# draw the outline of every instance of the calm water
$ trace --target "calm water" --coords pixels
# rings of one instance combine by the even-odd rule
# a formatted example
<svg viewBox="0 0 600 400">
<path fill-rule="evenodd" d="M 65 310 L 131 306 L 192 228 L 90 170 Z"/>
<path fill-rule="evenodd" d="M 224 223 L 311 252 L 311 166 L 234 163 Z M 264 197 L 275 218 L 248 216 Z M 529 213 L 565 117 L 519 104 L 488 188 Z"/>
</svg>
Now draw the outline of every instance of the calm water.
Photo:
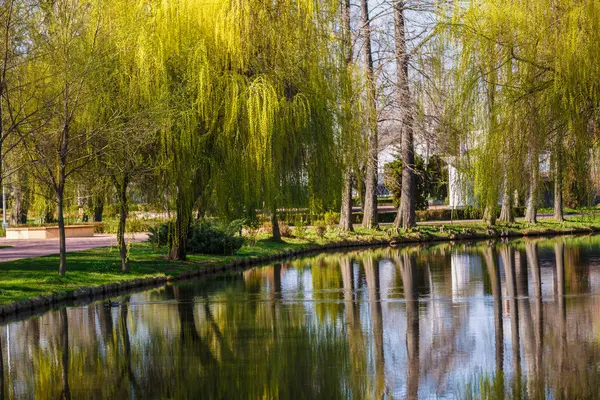
<svg viewBox="0 0 600 400">
<path fill-rule="evenodd" d="M 230 276 L 183 283 L 119 298 L 119 307 L 105 308 L 102 302 L 50 312 L 40 316 L 0 327 L 4 398 L 106 398 L 110 399 L 185 398 L 265 399 L 408 398 L 588 398 L 598 397 L 600 388 L 600 236 L 516 242 L 507 244 L 448 245 L 332 253 L 254 269 Z"/>
</svg>

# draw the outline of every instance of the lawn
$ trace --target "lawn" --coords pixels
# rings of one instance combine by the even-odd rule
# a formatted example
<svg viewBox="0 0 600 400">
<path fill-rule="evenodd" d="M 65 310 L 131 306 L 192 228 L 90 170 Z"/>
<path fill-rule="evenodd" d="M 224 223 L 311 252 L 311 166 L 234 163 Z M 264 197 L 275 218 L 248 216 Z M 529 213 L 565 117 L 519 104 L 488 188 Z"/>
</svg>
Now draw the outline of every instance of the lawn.
<svg viewBox="0 0 600 400">
<path fill-rule="evenodd" d="M 116 247 L 98 248 L 68 253 L 67 272 L 64 277 L 58 276 L 59 255 L 53 255 L 0 263 L 0 304 L 6 304 L 15 301 L 74 290 L 83 287 L 92 287 L 136 279 L 161 276 L 176 275 L 184 271 L 222 264 L 238 258 L 255 257 L 273 254 L 286 250 L 297 249 L 312 244 L 307 240 L 290 239 L 285 242 L 279 243 L 262 239 L 252 246 L 244 246 L 235 256 L 190 255 L 187 261 L 171 261 L 166 258 L 166 249 L 157 249 L 146 243 L 135 243 L 131 245 L 130 254 L 131 271 L 127 273 L 121 272 L 119 253 Z"/>
</svg>

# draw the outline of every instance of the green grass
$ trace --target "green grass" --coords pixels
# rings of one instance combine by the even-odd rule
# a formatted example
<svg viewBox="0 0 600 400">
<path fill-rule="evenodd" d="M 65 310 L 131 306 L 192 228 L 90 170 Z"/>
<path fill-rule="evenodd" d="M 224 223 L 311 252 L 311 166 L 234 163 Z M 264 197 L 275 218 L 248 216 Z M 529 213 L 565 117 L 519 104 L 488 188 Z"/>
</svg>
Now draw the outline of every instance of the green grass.
<svg viewBox="0 0 600 400">
<path fill-rule="evenodd" d="M 567 207 L 566 206 L 563 210 L 563 214 L 566 215 L 573 214 L 577 214 L 582 212 L 582 209 L 575 209 Z M 554 209 L 550 207 L 546 207 L 544 208 L 539 208 L 538 211 L 539 214 L 548 214 L 552 215 L 554 213 Z"/>
<path fill-rule="evenodd" d="M 235 259 L 271 255 L 287 250 L 300 249 L 316 244 L 322 245 L 342 241 L 355 241 L 359 242 L 397 238 L 401 241 L 426 241 L 468 238 L 488 238 L 487 226 L 482 221 L 453 224 L 441 224 L 421 225 L 408 232 L 402 232 L 397 236 L 388 225 L 379 230 L 369 230 L 358 227 L 354 233 L 341 232 L 337 229 L 329 229 L 323 237 L 317 237 L 313 229 L 307 229 L 305 237 L 299 238 L 286 238 L 281 242 L 269 241 L 263 233 L 253 245 L 245 245 L 233 256 L 191 255 L 187 261 L 171 261 L 166 259 L 166 249 L 157 249 L 146 243 L 137 243 L 132 245 L 130 250 L 131 272 L 127 273 L 121 272 L 119 254 L 117 248 L 97 248 L 68 254 L 67 274 L 64 278 L 57 275 L 59 259 L 57 255 L 0 263 L 0 304 L 56 293 L 62 293 L 80 288 L 103 285 L 141 278 L 176 275 L 182 272 L 227 263 Z M 533 225 L 518 221 L 513 224 L 496 227 L 497 231 L 507 230 L 516 236 L 520 234 L 569 233 L 575 230 L 600 230 L 600 218 L 580 216 L 568 218 L 564 224 L 543 218 L 538 224 Z"/>
<path fill-rule="evenodd" d="M 278 243 L 262 239 L 253 246 L 245 246 L 234 256 L 190 255 L 187 261 L 171 261 L 166 259 L 166 249 L 157 249 L 146 243 L 138 243 L 132 244 L 130 252 L 131 271 L 127 273 L 121 272 L 119 253 L 116 247 L 90 249 L 90 250 L 68 253 L 67 272 L 63 278 L 58 275 L 59 255 L 53 255 L 0 263 L 0 305 L 16 301 L 54 293 L 62 293 L 84 287 L 92 287 L 136 279 L 151 277 L 176 275 L 182 272 L 227 263 L 237 258 L 256 257 L 273 254 L 286 250 L 302 248 L 312 243 L 306 240 L 287 239 L 287 242 Z"/>
</svg>

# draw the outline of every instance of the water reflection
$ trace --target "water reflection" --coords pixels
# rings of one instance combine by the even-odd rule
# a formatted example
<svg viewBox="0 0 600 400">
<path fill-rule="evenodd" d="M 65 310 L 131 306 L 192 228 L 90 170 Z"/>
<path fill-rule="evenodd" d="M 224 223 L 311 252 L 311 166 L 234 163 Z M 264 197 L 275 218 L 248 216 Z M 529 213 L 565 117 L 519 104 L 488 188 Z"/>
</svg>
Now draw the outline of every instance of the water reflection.
<svg viewBox="0 0 600 400">
<path fill-rule="evenodd" d="M 598 392 L 600 353 L 600 237 L 525 240 L 495 245 L 487 243 L 369 250 L 324 255 L 248 270 L 240 274 L 169 286 L 120 298 L 120 307 L 106 307 L 101 303 L 49 312 L 41 316 L 3 326 L 0 337 L 0 395 L 4 398 L 211 398 L 327 398 L 533 398 L 595 398 Z"/>
</svg>

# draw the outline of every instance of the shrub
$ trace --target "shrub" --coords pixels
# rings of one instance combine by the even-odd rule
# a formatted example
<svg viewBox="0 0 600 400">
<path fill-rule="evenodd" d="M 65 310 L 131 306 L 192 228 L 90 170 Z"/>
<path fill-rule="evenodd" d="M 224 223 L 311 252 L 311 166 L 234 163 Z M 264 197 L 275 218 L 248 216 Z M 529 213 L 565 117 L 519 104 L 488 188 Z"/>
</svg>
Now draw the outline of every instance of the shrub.
<svg viewBox="0 0 600 400">
<path fill-rule="evenodd" d="M 213 222 L 203 220 L 195 222 L 191 225 L 188 235 L 188 253 L 193 254 L 204 254 L 227 255 L 233 254 L 243 246 L 245 240 L 238 233 L 241 228 L 241 222 L 237 220 L 227 224 L 220 224 Z M 173 222 L 169 222 L 150 229 L 149 242 L 157 246 L 162 246 L 169 245 L 171 241 L 170 228 Z"/>
<path fill-rule="evenodd" d="M 157 247 L 165 246 L 169 244 L 170 234 L 169 236 L 170 226 L 171 222 L 167 223 L 164 223 L 150 228 L 149 233 L 148 241 L 152 244 Z"/>
<path fill-rule="evenodd" d="M 303 219 L 297 219 L 295 223 L 295 228 L 293 233 L 296 238 L 302 239 L 306 237 L 306 228 L 302 220 Z"/>
<path fill-rule="evenodd" d="M 129 233 L 146 232 L 150 232 L 152 228 L 154 228 L 164 223 L 164 219 L 156 219 L 131 217 L 126 219 L 126 232 Z M 102 222 L 98 223 L 94 223 L 96 233 L 109 233 L 113 234 L 117 233 L 118 229 L 119 222 L 118 218 L 109 218 Z M 95 225 L 98 224 L 102 224 L 102 232 L 96 232 L 96 229 L 101 229 Z"/>
<path fill-rule="evenodd" d="M 315 222 L 315 231 L 316 235 L 320 238 L 323 238 L 327 229 L 327 225 L 324 220 L 320 220 Z"/>
<path fill-rule="evenodd" d="M 105 227 L 103 222 L 95 222 L 93 223 L 94 227 L 94 233 L 101 234 L 105 233 Z"/>
<path fill-rule="evenodd" d="M 254 228 L 250 227 L 246 229 L 246 237 L 247 241 L 250 246 L 254 246 L 255 245 L 258 238 L 258 228 Z"/>
<path fill-rule="evenodd" d="M 416 154 L 414 167 L 415 173 L 415 206 L 417 210 L 421 210 L 426 209 L 428 204 L 427 202 L 429 181 L 424 159 Z M 384 165 L 384 177 L 385 185 L 389 190 L 392 196 L 394 207 L 399 207 L 401 195 L 402 169 L 402 160 L 398 157 L 393 161 Z"/>
<path fill-rule="evenodd" d="M 290 226 L 284 221 L 279 221 L 278 224 L 281 237 L 285 237 L 288 238 L 292 236 L 292 230 Z"/>
<path fill-rule="evenodd" d="M 236 224 L 220 225 L 203 220 L 195 223 L 190 227 L 190 231 L 188 237 L 188 252 L 191 254 L 208 254 L 231 255 L 241 248 L 244 243 L 244 239 L 240 235 L 236 236 L 236 232 L 237 228 Z"/>
<path fill-rule="evenodd" d="M 259 229 L 259 233 L 263 233 L 267 234 L 272 235 L 272 223 L 269 221 L 263 221 Z"/>
<path fill-rule="evenodd" d="M 324 216 L 324 220 L 326 224 L 330 227 L 332 227 L 338 224 L 339 224 L 340 218 L 340 214 L 336 212 L 326 212 Z"/>
</svg>

